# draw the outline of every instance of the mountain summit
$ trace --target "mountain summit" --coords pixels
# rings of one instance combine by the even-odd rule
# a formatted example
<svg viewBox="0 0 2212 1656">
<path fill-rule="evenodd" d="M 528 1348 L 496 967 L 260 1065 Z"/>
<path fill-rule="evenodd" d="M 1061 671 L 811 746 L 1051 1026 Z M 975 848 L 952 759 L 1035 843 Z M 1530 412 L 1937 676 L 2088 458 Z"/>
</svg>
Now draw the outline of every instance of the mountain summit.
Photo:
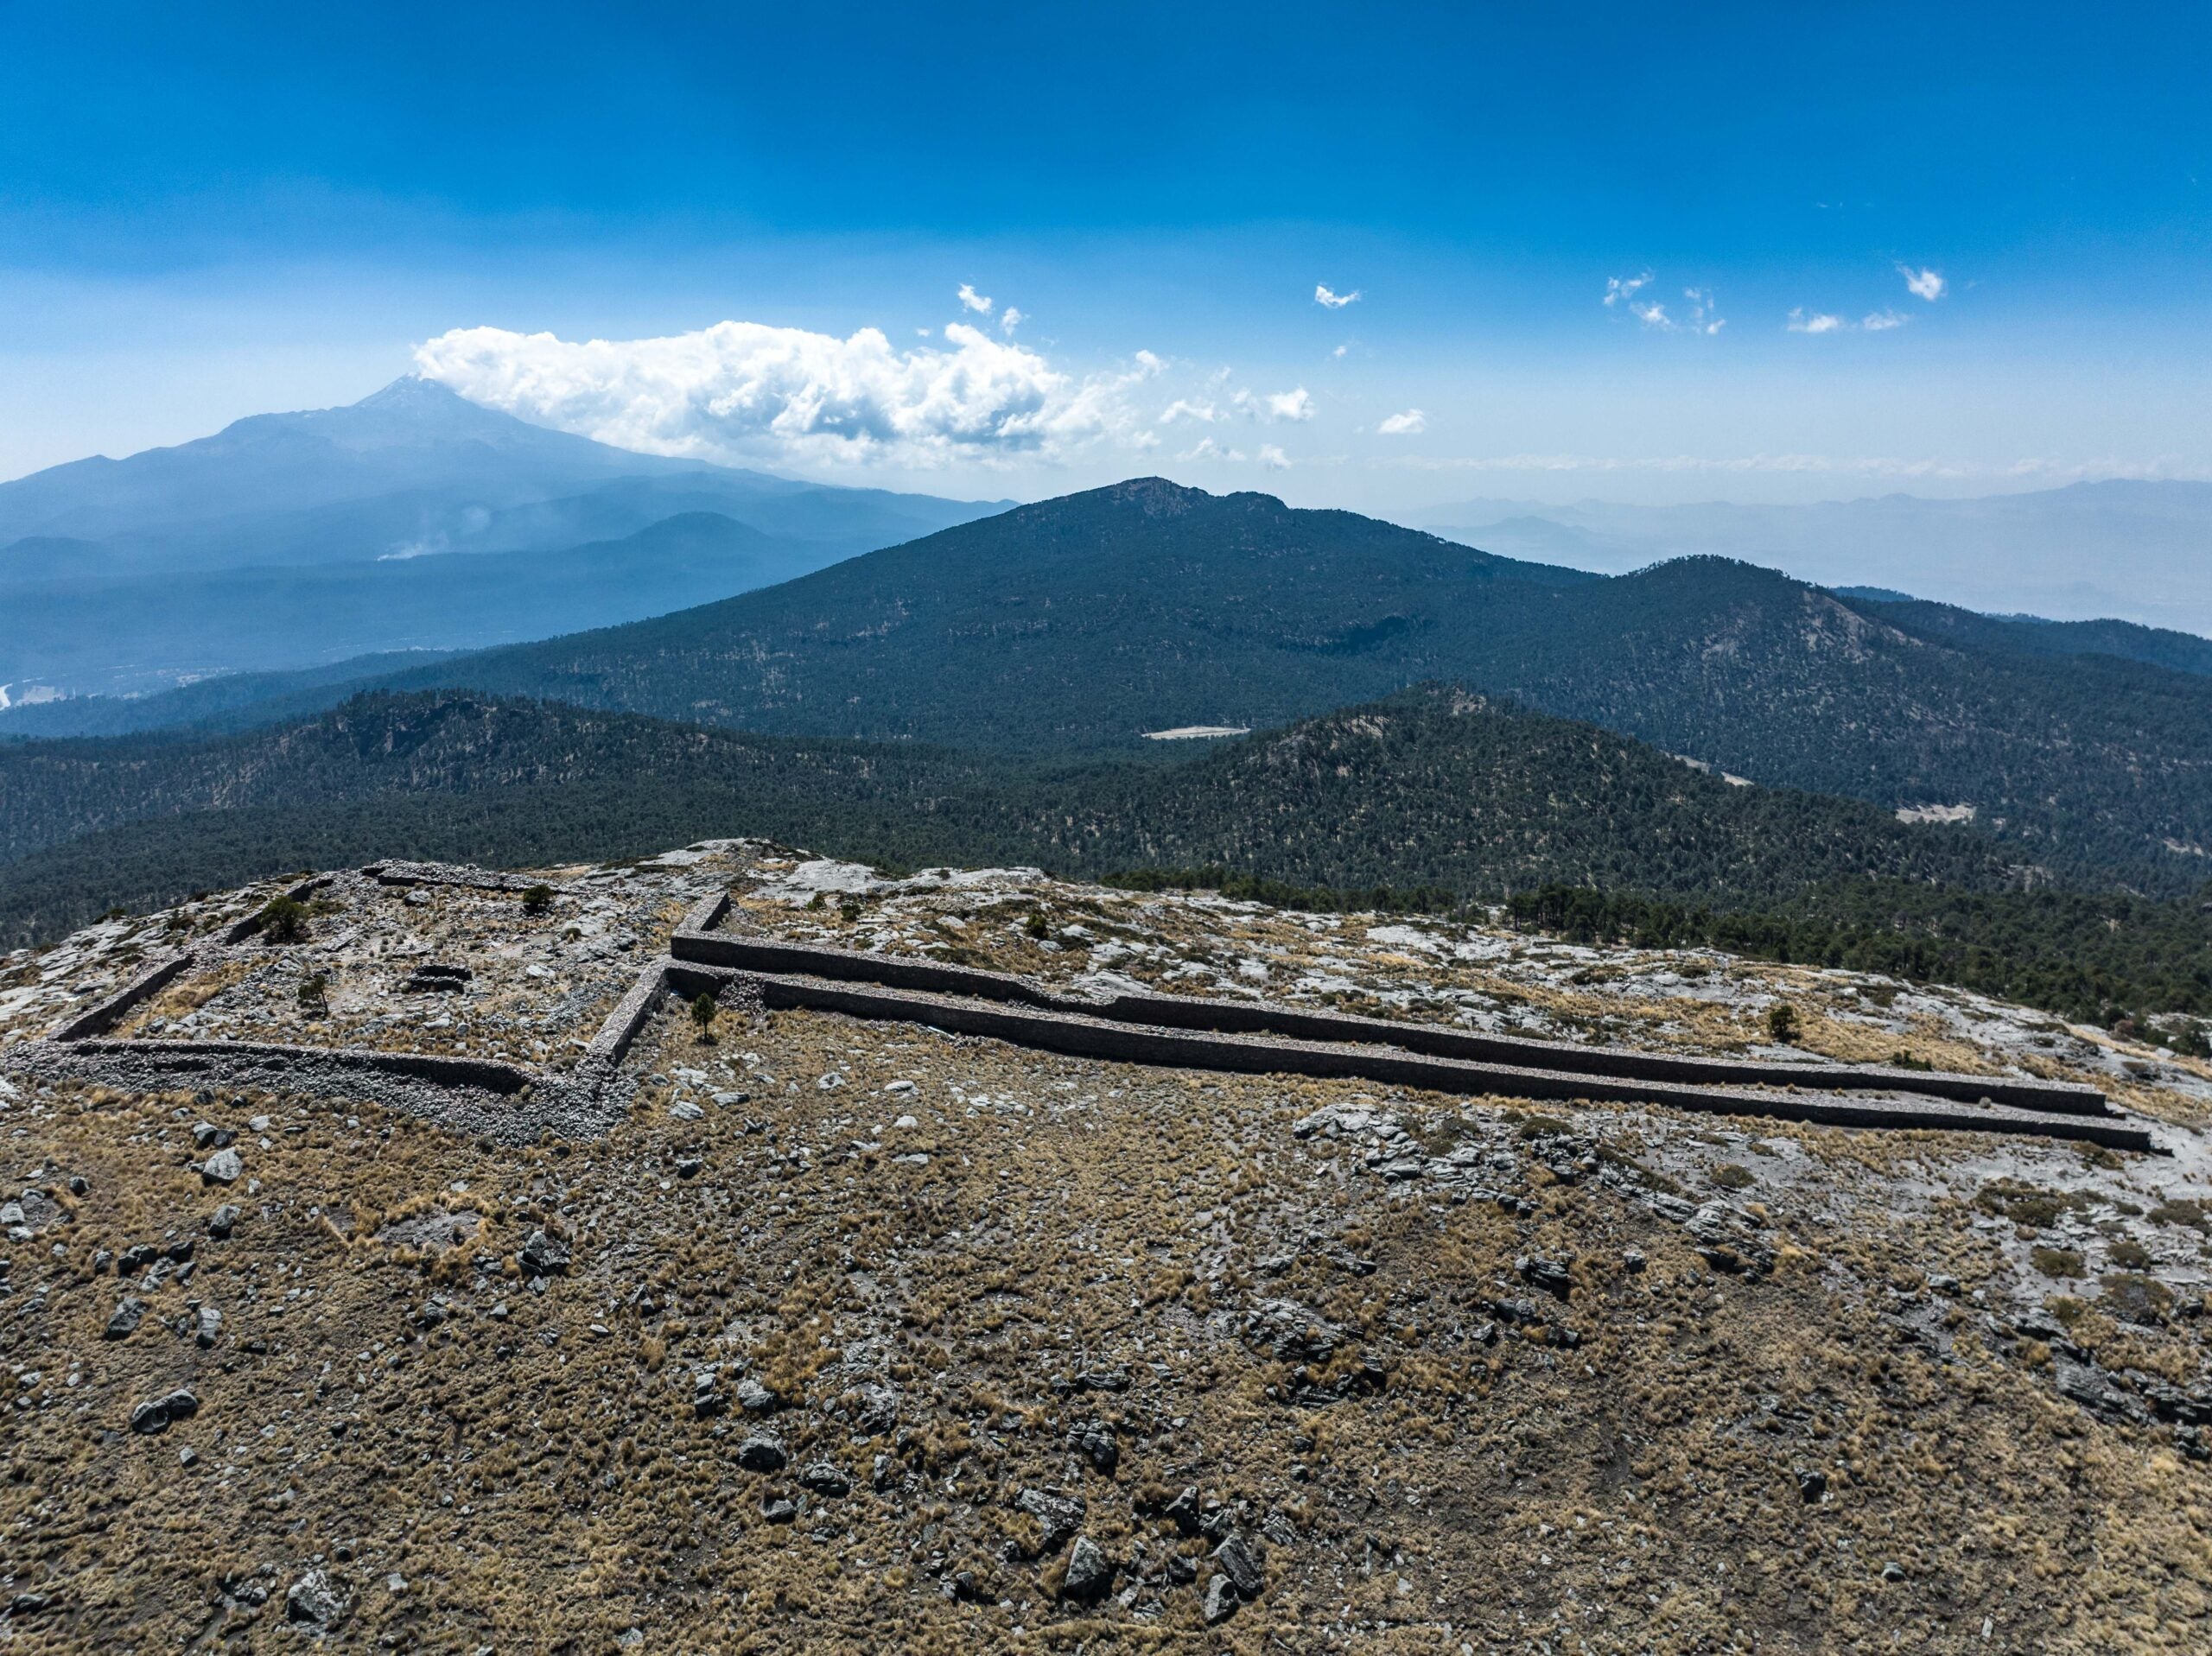
<svg viewBox="0 0 2212 1656">
<path fill-rule="evenodd" d="M 303 666 L 402 641 L 379 612 L 378 577 L 353 569 L 343 582 L 362 602 L 334 609 L 286 570 L 457 554 L 546 554 L 623 540 L 669 517 L 709 511 L 783 544 L 762 568 L 784 575 L 974 517 L 996 506 L 815 485 L 697 460 L 637 454 L 476 405 L 438 383 L 410 375 L 344 408 L 250 416 L 207 437 L 117 460 L 94 456 L 0 485 L 0 580 L 15 625 L 0 640 L 0 682 L 43 682 L 72 691 L 137 689 L 222 671 Z M 587 587 L 559 587 L 533 565 L 517 577 L 536 587 L 528 608 L 550 623 L 518 634 L 530 637 L 652 612 L 628 604 L 607 610 Z M 518 636 L 511 617 L 484 609 L 459 590 L 430 600 L 442 613 L 439 631 L 480 646 Z M 681 602 L 743 590 L 752 581 L 650 588 Z M 204 606 L 220 615 L 222 628 L 211 634 L 199 619 Z M 315 624 L 302 633 L 291 617 L 309 608 Z"/>
</svg>

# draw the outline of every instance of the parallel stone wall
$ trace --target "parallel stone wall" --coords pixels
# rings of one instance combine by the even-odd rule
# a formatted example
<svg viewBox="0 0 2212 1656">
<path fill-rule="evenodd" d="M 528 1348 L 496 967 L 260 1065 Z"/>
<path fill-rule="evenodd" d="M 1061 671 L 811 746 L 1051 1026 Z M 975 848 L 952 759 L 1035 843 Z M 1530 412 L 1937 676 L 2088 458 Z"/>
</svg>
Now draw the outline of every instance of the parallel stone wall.
<svg viewBox="0 0 2212 1656">
<path fill-rule="evenodd" d="M 1090 999 L 1056 994 L 1012 975 L 912 958 L 900 958 L 713 932 L 687 917 L 671 941 L 677 959 L 747 971 L 807 976 L 1016 1004 L 1066 1015 L 1152 1027 L 1287 1037 L 1300 1040 L 1378 1044 L 1460 1061 L 1651 1082 L 1726 1086 L 1810 1088 L 1826 1091 L 1905 1092 L 1977 1105 L 1985 1101 L 2037 1111 L 2097 1116 L 2108 1114 L 2106 1098 L 2093 1088 L 2025 1078 L 1973 1075 L 1863 1066 L 1732 1059 L 1582 1046 L 1270 1005 L 1134 993 Z"/>
<path fill-rule="evenodd" d="M 2115 1120 L 2026 1110 L 2003 1105 L 1969 1106 L 1926 1098 L 1834 1097 L 1814 1093 L 1722 1089 L 1444 1058 L 1353 1045 L 1184 1031 L 896 987 L 871 987 L 798 975 L 753 974 L 671 960 L 664 974 L 668 986 L 690 994 L 749 978 L 767 1009 L 801 1009 L 909 1022 L 1064 1054 L 1111 1061 L 1236 1072 L 1365 1080 L 1418 1089 L 1550 1101 L 1653 1105 L 1699 1112 L 1856 1127 L 1995 1132 L 2068 1139 L 2139 1152 L 2155 1148 L 2148 1129 Z"/>
<path fill-rule="evenodd" d="M 2156 1148 L 2147 1128 L 2113 1118 L 2104 1096 L 2089 1088 L 2014 1079 L 1681 1056 L 1525 1040 L 1260 1004 L 1126 993 L 1093 1001 L 1052 993 L 1007 974 L 716 933 L 730 900 L 721 891 L 696 903 L 676 927 L 670 955 L 650 961 L 592 1039 L 575 1076 L 548 1075 L 494 1059 L 252 1043 L 97 1039 L 126 1013 L 218 949 L 188 950 L 151 964 L 122 988 L 35 1045 L 149 1079 L 220 1075 L 234 1084 L 342 1088 L 346 1077 L 380 1075 L 480 1097 L 536 1094 L 582 1124 L 605 1120 L 623 1057 L 668 993 L 715 994 L 741 984 L 767 1009 L 801 1009 L 909 1022 L 1091 1059 L 1224 1071 L 1363 1080 L 1418 1089 L 1551 1101 L 1638 1104 L 1842 1126 L 1985 1131 L 2071 1139 L 2137 1152 Z M 360 871 L 387 884 L 443 884 L 506 891 L 533 884 L 518 877 L 435 864 L 380 864 Z M 303 898 L 327 875 L 294 889 Z"/>
</svg>

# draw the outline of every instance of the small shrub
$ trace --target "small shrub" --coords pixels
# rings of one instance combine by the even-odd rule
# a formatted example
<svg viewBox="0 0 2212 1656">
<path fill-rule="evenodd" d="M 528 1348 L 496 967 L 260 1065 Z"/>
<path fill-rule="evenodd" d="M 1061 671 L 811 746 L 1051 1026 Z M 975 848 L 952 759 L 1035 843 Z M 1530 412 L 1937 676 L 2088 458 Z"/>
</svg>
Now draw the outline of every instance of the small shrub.
<svg viewBox="0 0 2212 1656">
<path fill-rule="evenodd" d="M 2031 1259 L 2034 1268 L 2043 1275 L 2057 1280 L 2079 1278 L 2084 1272 L 2084 1256 L 2077 1250 L 2039 1247 L 2031 1249 Z"/>
<path fill-rule="evenodd" d="M 302 980 L 298 987 L 296 998 L 302 1014 L 317 1017 L 327 1015 L 327 973 L 317 972 Z"/>
<path fill-rule="evenodd" d="M 2041 1229 L 2054 1224 L 2063 1212 L 2087 1205 L 2087 1198 L 2077 1193 L 2057 1193 L 2008 1177 L 1994 1180 L 1976 1195 L 1974 1205 L 1984 1212 L 2004 1217 L 2017 1224 Z"/>
<path fill-rule="evenodd" d="M 2149 1216 L 2156 1222 L 2183 1227 L 2212 1234 L 2212 1218 L 2203 1202 L 2194 1199 L 2177 1199 L 2161 1202 L 2151 1209 Z"/>
<path fill-rule="evenodd" d="M 533 916 L 541 915 L 548 911 L 552 903 L 553 892 L 550 886 L 541 883 L 529 887 L 522 894 L 521 905 L 524 914 Z"/>
<path fill-rule="evenodd" d="M 1768 1010 L 1765 1018 L 1765 1028 L 1770 1037 L 1779 1043 L 1787 1044 L 1794 1042 L 1801 1032 L 1799 1015 L 1794 1006 L 1786 1002 L 1777 1002 Z"/>
<path fill-rule="evenodd" d="M 2140 1272 L 2148 1268 L 2152 1262 L 2148 1251 L 2139 1243 L 2132 1240 L 2113 1240 L 2108 1247 L 2107 1254 L 2113 1263 L 2128 1271 Z"/>
<path fill-rule="evenodd" d="M 716 1001 L 711 994 L 702 992 L 690 1003 L 690 1014 L 697 1030 L 698 1037 L 702 1044 L 713 1044 L 712 1029 L 719 1010 Z"/>
<path fill-rule="evenodd" d="M 279 896 L 270 900 L 260 912 L 258 930 L 266 941 L 280 944 L 292 944 L 304 940 L 308 935 L 308 911 L 304 904 L 288 896 Z"/>
<path fill-rule="evenodd" d="M 1742 1190 L 1755 1183 L 1755 1176 L 1744 1165 L 1734 1164 L 1726 1164 L 1716 1169 L 1713 1176 L 1715 1183 L 1730 1190 Z"/>
<path fill-rule="evenodd" d="M 2173 1293 L 2157 1279 L 2133 1273 L 2115 1273 L 2102 1277 L 2098 1306 L 2119 1320 L 2143 1326 L 2155 1326 L 2164 1323 L 2173 1305 Z"/>
<path fill-rule="evenodd" d="M 1043 910 L 1033 910 L 1027 917 L 1022 929 L 1031 939 L 1042 940 L 1049 935 L 1050 926 Z"/>
<path fill-rule="evenodd" d="M 1569 1123 L 1558 1118 L 1536 1114 L 1529 1115 L 1521 1120 L 1516 1130 L 1517 1137 L 1523 1140 L 1532 1140 L 1550 1137 L 1570 1136 L 1573 1131 Z"/>
</svg>

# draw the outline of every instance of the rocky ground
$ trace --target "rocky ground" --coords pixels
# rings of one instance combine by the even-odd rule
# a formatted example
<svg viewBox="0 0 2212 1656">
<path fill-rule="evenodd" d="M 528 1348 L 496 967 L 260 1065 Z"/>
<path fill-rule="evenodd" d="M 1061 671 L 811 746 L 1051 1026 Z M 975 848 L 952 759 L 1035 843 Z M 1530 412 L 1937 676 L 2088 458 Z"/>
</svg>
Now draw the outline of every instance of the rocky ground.
<svg viewBox="0 0 2212 1656">
<path fill-rule="evenodd" d="M 2212 1234 L 2206 1068 L 1973 997 L 1719 957 L 1565 948 L 1497 930 L 1063 886 L 1017 870 L 878 881 L 863 870 L 730 841 L 623 867 L 546 871 L 551 898 L 340 879 L 312 897 L 303 939 L 216 947 L 118 1033 L 499 1056 L 560 1077 L 688 904 L 727 885 L 735 927 L 1018 970 L 1060 985 L 1123 982 L 1695 1051 L 1773 1050 L 2089 1079 L 2159 1124 L 2159 1157 L 1967 1134 L 1884 1134 L 1113 1065 L 827 1014 L 722 1009 L 707 1032 L 671 1001 L 632 1049 L 603 1121 L 550 1115 L 529 1094 L 443 1117 L 415 1097 L 130 1089 L 42 1068 L 35 1038 L 183 941 L 214 939 L 278 888 L 222 895 L 0 961 L 0 1126 L 10 1162 L 0 1329 L 12 1394 L 0 1505 L 0 1629 L 22 1649 L 752 1650 L 2199 1650 L 2212 1642 L 2212 1437 L 2202 1310 Z M 1767 1018 L 1782 1001 L 1801 1033 L 1775 1050 Z"/>
</svg>

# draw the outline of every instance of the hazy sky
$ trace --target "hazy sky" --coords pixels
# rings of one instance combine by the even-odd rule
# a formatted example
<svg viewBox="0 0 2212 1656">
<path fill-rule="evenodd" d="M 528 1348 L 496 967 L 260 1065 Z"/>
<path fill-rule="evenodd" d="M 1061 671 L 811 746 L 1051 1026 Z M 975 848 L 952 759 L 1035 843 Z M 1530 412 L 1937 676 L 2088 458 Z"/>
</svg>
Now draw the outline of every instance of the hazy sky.
<svg viewBox="0 0 2212 1656">
<path fill-rule="evenodd" d="M 1141 472 L 1403 514 L 1464 497 L 1793 499 L 1888 492 L 1977 493 L 2108 475 L 2212 476 L 2212 10 L 2201 5 L 1620 6 L 41 6 L 0 3 L 0 475 L 199 435 L 247 412 L 348 402 L 416 367 L 498 407 L 626 444 L 950 494 L 1036 497 Z"/>
</svg>

